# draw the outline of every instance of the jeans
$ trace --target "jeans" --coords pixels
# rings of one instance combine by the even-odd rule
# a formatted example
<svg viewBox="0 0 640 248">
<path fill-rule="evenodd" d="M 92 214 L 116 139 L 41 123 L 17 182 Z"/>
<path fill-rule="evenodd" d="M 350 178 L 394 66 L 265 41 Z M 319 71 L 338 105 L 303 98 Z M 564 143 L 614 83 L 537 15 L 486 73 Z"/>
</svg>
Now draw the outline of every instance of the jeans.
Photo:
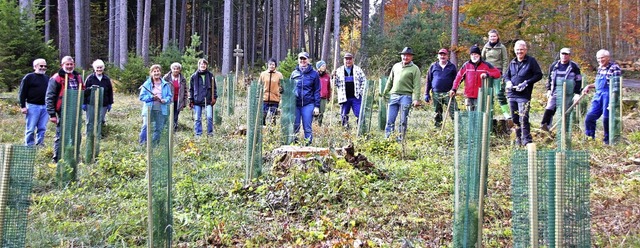
<svg viewBox="0 0 640 248">
<path fill-rule="evenodd" d="M 196 136 L 200 136 L 203 133 L 201 120 L 202 114 L 203 106 L 196 105 L 194 106 L 195 116 L 195 122 L 194 127 Z M 206 105 L 205 110 L 207 122 L 207 134 L 209 135 L 213 135 L 213 109 L 212 105 Z"/>
<path fill-rule="evenodd" d="M 407 125 L 408 121 L 409 112 L 411 107 L 412 99 L 411 95 L 402 95 L 392 94 L 389 99 L 387 113 L 387 120 L 385 130 L 385 138 L 389 138 L 389 137 L 394 130 L 396 118 L 399 112 L 401 112 L 400 118 L 399 129 L 400 133 L 397 140 L 402 141 L 406 132 Z"/>
<path fill-rule="evenodd" d="M 341 106 L 341 112 L 342 124 L 345 128 L 349 126 L 348 122 L 349 118 L 348 115 L 351 109 L 354 113 L 358 121 L 359 116 L 361 103 L 361 99 L 359 99 L 354 97 L 352 98 L 347 98 L 346 102 L 340 104 Z"/>
<path fill-rule="evenodd" d="M 532 142 L 532 137 L 530 133 L 529 111 L 530 109 L 530 100 L 522 98 L 509 98 L 509 102 L 511 110 L 513 123 L 516 125 L 516 134 L 517 140 L 521 140 L 521 145 L 525 145 Z"/>
<path fill-rule="evenodd" d="M 313 137 L 312 132 L 312 125 L 314 105 L 315 104 L 311 103 L 303 106 L 296 106 L 295 118 L 294 127 L 294 133 L 297 134 L 300 128 L 300 124 L 301 120 L 304 132 L 304 136 L 307 141 L 306 145 L 310 145 L 312 141 Z"/>
<path fill-rule="evenodd" d="M 440 127 L 443 120 L 443 116 L 442 114 L 446 105 L 447 110 L 449 115 L 452 120 L 454 119 L 454 111 L 458 111 L 457 102 L 453 99 L 450 98 L 448 92 L 433 92 L 432 95 L 433 104 L 435 112 L 435 126 Z M 450 103 L 449 103 L 449 99 L 451 99 Z M 449 104 L 452 106 L 447 106 Z"/>
<path fill-rule="evenodd" d="M 605 143 L 608 144 L 609 138 L 609 111 L 608 107 L 609 103 L 609 93 L 608 88 L 605 92 L 605 90 L 597 91 L 594 96 L 589 110 L 586 115 L 585 122 L 585 135 L 595 139 L 596 124 L 597 120 L 603 115 L 604 139 Z"/>
<path fill-rule="evenodd" d="M 276 121 L 275 117 L 276 113 L 277 115 L 277 110 L 279 106 L 279 104 L 274 102 L 263 102 L 263 125 L 266 125 L 266 120 L 268 115 L 269 117 L 270 123 L 274 126 Z"/>
<path fill-rule="evenodd" d="M 25 144 L 28 146 L 39 145 L 43 145 L 44 141 L 45 133 L 49 116 L 46 109 L 46 105 L 39 105 L 27 103 L 26 106 L 27 110 L 27 114 L 25 116 L 26 123 L 25 132 Z"/>
<path fill-rule="evenodd" d="M 155 143 L 159 142 L 160 136 L 166 124 L 167 116 L 162 114 L 161 110 L 152 110 L 150 114 L 151 114 L 150 120 L 153 125 L 153 130 L 152 141 Z M 140 133 L 139 140 L 139 144 L 144 144 L 147 140 L 147 120 L 146 116 L 143 116 L 143 125 Z"/>
</svg>

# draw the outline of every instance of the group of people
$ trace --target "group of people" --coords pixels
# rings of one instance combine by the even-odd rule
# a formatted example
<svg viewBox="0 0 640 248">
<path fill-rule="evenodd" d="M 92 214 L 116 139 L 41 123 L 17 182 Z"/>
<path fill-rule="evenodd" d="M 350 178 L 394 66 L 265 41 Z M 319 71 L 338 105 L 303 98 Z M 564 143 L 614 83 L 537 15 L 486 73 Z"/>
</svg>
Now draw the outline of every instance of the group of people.
<svg viewBox="0 0 640 248">
<path fill-rule="evenodd" d="M 94 71 L 85 80 L 79 73 L 75 71 L 75 64 L 74 59 L 70 56 L 66 56 L 61 59 L 61 68 L 50 77 L 46 75 L 47 63 L 45 59 L 40 58 L 33 60 L 33 66 L 34 72 L 26 74 L 21 82 L 19 92 L 19 99 L 21 111 L 25 116 L 26 123 L 25 134 L 25 144 L 28 146 L 43 146 L 47 122 L 50 121 L 56 124 L 56 134 L 54 142 L 54 151 L 53 159 L 56 163 L 59 158 L 61 125 L 60 124 L 61 112 L 64 94 L 67 89 L 78 90 L 83 90 L 84 97 L 81 108 L 86 111 L 87 107 L 90 103 L 90 89 L 93 87 L 100 87 L 104 88 L 103 102 L 99 107 L 100 111 L 101 124 L 104 124 L 106 112 L 110 111 L 113 103 L 113 89 L 111 81 L 104 73 L 105 64 L 101 59 L 95 60 L 92 64 Z M 88 121 L 87 126 L 94 124 Z M 88 115 L 86 120 L 91 120 Z"/>
<path fill-rule="evenodd" d="M 498 91 L 497 98 L 504 116 L 515 124 L 516 144 L 523 146 L 532 142 L 529 114 L 532 95 L 534 84 L 542 79 L 543 73 L 536 59 L 527 54 L 527 45 L 525 41 L 521 40 L 516 41 L 514 46 L 515 58 L 509 59 L 506 48 L 500 41 L 498 31 L 490 30 L 488 34 L 489 40 L 482 49 L 474 45 L 469 50 L 470 59 L 463 64 L 459 70 L 449 60 L 449 51 L 444 48 L 438 51 L 438 60 L 430 65 L 427 74 L 424 101 L 428 103 L 433 100 L 435 111 L 435 125 L 440 126 L 443 120 L 442 112 L 446 103 L 449 116 L 453 119 L 453 112 L 459 110 L 454 98 L 462 81 L 465 82 L 464 96 L 466 109 L 472 112 L 476 109 L 478 94 L 484 78 L 502 79 Z M 580 100 L 582 95 L 586 94 L 595 87 L 596 93 L 585 119 L 585 134 L 592 139 L 595 139 L 596 122 L 603 113 L 604 139 L 605 144 L 609 142 L 608 117 L 609 83 L 612 77 L 618 77 L 622 74 L 620 67 L 610 60 L 610 53 L 604 49 L 597 52 L 598 68 L 595 83 L 582 87 L 582 81 L 581 70 L 577 63 L 571 61 L 571 48 L 562 48 L 559 55 L 560 59 L 553 62 L 549 68 L 546 86 L 547 92 L 547 102 L 541 123 L 541 129 L 549 131 L 553 124 L 552 120 L 557 108 L 563 104 L 557 102 L 565 98 L 565 111 Z M 563 98 L 563 85 L 568 82 L 573 82 L 572 88 L 567 89 Z"/>
</svg>

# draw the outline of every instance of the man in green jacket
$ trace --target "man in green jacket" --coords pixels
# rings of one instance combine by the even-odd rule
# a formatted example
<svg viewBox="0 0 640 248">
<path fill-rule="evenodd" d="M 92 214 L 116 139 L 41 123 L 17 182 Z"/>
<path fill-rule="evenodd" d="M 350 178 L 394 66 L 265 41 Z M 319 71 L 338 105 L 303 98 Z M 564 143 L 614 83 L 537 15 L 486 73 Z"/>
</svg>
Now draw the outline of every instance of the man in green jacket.
<svg viewBox="0 0 640 248">
<path fill-rule="evenodd" d="M 489 63 L 499 70 L 504 76 L 509 68 L 509 55 L 505 46 L 500 42 L 500 38 L 497 30 L 491 29 L 488 33 L 489 40 L 483 47 L 481 52 L 481 56 L 482 60 Z M 498 89 L 496 97 L 499 102 L 501 109 L 506 120 L 511 118 L 509 106 L 505 94 L 505 87 L 502 83 Z"/>
<path fill-rule="evenodd" d="M 388 138 L 394 130 L 396 118 L 399 112 L 401 112 L 399 127 L 399 134 L 397 141 L 402 141 L 406 132 L 409 112 L 412 103 L 414 107 L 420 106 L 419 98 L 421 85 L 420 81 L 421 75 L 420 69 L 412 61 L 414 53 L 410 47 L 406 47 L 400 52 L 402 61 L 395 64 L 392 68 L 388 78 L 388 82 L 383 93 L 384 98 L 389 98 L 388 104 L 386 125 L 385 130 L 385 137 Z"/>
</svg>

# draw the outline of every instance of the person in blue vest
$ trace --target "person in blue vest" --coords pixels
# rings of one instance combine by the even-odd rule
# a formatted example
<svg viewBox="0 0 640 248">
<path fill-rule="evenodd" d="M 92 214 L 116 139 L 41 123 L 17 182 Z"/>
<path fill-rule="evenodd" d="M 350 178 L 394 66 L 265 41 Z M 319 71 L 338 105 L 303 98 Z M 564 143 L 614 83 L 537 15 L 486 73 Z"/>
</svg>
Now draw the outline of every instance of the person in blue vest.
<svg viewBox="0 0 640 248">
<path fill-rule="evenodd" d="M 585 134 L 592 139 L 595 139 L 596 122 L 604 113 L 603 121 L 604 131 L 604 136 L 603 140 L 605 144 L 609 144 L 609 88 L 610 79 L 613 77 L 621 77 L 621 69 L 618 64 L 610 61 L 610 51 L 602 49 L 595 54 L 599 65 L 594 83 L 589 85 L 585 86 L 582 93 L 587 95 L 591 89 L 595 89 L 595 93 L 591 103 L 591 107 L 587 113 L 585 120 Z"/>
<path fill-rule="evenodd" d="M 294 128 L 294 132 L 295 134 L 299 133 L 301 121 L 303 128 L 306 145 L 310 145 L 313 139 L 312 128 L 313 115 L 319 115 L 320 99 L 320 81 L 318 73 L 312 67 L 309 63 L 309 54 L 306 52 L 302 52 L 298 54 L 298 64 L 290 77 L 295 88 L 294 93 L 296 97 L 296 104 Z"/>
<path fill-rule="evenodd" d="M 152 136 L 152 141 L 156 144 L 159 142 L 160 136 L 166 125 L 170 109 L 169 106 L 173 98 L 173 86 L 162 78 L 161 65 L 155 64 L 150 67 L 150 76 L 143 84 L 140 88 L 139 100 L 143 102 L 142 112 L 143 124 L 139 137 L 139 143 L 144 144 L 147 140 L 147 131 L 148 125 L 146 115 L 150 113 L 151 122 L 155 123 Z"/>
</svg>

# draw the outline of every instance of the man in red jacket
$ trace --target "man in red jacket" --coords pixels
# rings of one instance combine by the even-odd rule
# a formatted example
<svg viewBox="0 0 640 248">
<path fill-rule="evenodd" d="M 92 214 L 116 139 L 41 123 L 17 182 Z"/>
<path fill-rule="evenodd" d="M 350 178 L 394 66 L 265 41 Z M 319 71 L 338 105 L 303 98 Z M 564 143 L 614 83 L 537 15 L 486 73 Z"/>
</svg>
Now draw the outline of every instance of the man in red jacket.
<svg viewBox="0 0 640 248">
<path fill-rule="evenodd" d="M 482 85 L 482 79 L 487 77 L 496 78 L 500 78 L 501 72 L 490 64 L 481 60 L 481 50 L 475 45 L 470 48 L 470 60 L 464 63 L 461 67 L 456 76 L 452 90 L 450 92 L 450 97 L 454 97 L 459 86 L 463 79 L 465 82 L 464 94 L 466 98 L 465 101 L 465 105 L 468 111 L 475 111 L 477 104 L 478 93 L 480 88 Z"/>
</svg>

